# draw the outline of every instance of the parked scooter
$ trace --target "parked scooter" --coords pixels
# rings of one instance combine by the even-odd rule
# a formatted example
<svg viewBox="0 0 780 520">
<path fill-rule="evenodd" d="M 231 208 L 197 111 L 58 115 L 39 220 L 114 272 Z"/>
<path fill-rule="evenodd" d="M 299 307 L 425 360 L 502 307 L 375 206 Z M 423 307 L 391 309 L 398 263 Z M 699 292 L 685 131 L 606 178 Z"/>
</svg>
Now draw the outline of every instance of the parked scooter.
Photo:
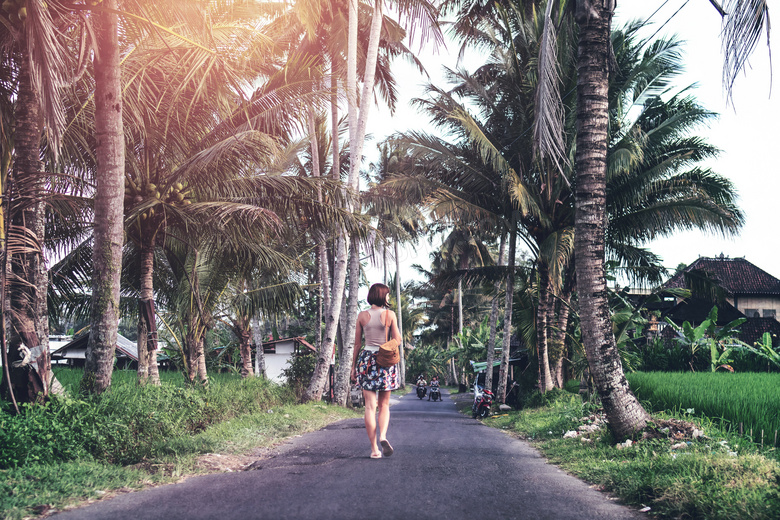
<svg viewBox="0 0 780 520">
<path fill-rule="evenodd" d="M 431 386 L 430 391 L 430 400 L 436 401 L 440 401 L 441 399 L 441 395 L 440 390 L 438 386 Z"/>
<path fill-rule="evenodd" d="M 417 390 L 416 390 L 418 398 L 422 399 L 426 396 L 427 392 L 427 390 L 426 386 L 422 385 L 417 385 Z"/>
<path fill-rule="evenodd" d="M 475 386 L 475 396 L 472 408 L 472 417 L 475 418 L 479 417 L 484 418 L 488 417 L 490 414 L 492 404 L 494 399 L 494 395 L 492 391 L 488 389 Z"/>
</svg>

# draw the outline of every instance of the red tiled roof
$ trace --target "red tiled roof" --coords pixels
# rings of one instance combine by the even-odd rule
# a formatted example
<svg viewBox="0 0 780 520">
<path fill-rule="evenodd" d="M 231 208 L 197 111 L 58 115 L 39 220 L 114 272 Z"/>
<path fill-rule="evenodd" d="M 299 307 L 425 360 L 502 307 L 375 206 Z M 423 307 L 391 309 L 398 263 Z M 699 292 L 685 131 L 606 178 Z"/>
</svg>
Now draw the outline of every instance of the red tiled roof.
<svg viewBox="0 0 780 520">
<path fill-rule="evenodd" d="M 769 332 L 774 336 L 780 335 L 780 322 L 773 318 L 748 318 L 746 322 L 739 327 L 739 332 L 738 337 L 747 344 L 751 345 L 760 340 L 765 332 Z"/>
<path fill-rule="evenodd" d="M 728 258 L 724 257 L 712 258 L 701 257 L 688 266 L 684 271 L 702 270 L 707 272 L 718 281 L 723 288 L 733 295 L 771 295 L 780 295 L 780 279 L 774 277 L 743 258 Z M 664 286 L 670 288 L 685 288 L 684 274 L 680 272 L 667 281 Z"/>
</svg>

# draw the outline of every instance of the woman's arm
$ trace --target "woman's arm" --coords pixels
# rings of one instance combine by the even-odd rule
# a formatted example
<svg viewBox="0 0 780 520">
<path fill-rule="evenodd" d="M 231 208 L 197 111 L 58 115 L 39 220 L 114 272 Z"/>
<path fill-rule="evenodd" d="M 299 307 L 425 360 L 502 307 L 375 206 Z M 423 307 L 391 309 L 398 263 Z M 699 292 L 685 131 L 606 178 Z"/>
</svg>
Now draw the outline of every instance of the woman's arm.
<svg viewBox="0 0 780 520">
<path fill-rule="evenodd" d="M 397 317 L 394 311 L 387 311 L 391 314 L 389 316 L 391 320 L 391 324 L 390 331 L 391 337 L 399 342 L 399 346 L 402 341 L 402 337 L 397 323 Z"/>
<path fill-rule="evenodd" d="M 363 326 L 361 322 L 361 316 L 364 311 L 361 311 L 358 315 L 356 322 L 355 337 L 353 353 L 352 368 L 353 373 L 354 373 L 358 357 L 362 346 L 362 342 Z"/>
</svg>

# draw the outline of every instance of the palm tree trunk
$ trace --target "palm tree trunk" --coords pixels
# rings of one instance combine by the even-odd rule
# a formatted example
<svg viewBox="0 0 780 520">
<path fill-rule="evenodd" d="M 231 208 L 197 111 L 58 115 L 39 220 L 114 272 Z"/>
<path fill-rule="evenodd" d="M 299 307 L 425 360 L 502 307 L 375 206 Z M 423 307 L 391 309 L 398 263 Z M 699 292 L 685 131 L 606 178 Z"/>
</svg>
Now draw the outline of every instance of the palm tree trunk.
<svg viewBox="0 0 780 520">
<path fill-rule="evenodd" d="M 499 305 L 499 299 L 498 295 L 501 287 L 501 281 L 494 284 L 494 295 L 491 305 L 491 312 L 489 322 L 490 330 L 486 356 L 486 370 L 485 388 L 492 388 L 493 372 L 493 366 L 495 355 L 495 347 L 497 332 L 497 325 Z M 501 266 L 505 264 L 506 234 L 506 230 L 502 230 L 499 249 L 498 265 Z"/>
<path fill-rule="evenodd" d="M 400 388 L 405 388 L 405 362 L 403 337 L 403 309 L 401 295 L 400 267 L 399 244 L 398 240 L 394 240 L 394 250 L 396 267 L 395 286 L 396 291 L 397 311 L 398 328 L 401 335 L 402 340 L 399 346 L 400 361 L 398 366 L 399 372 L 399 378 Z"/>
<path fill-rule="evenodd" d="M 372 20 L 372 27 L 366 59 L 363 89 L 364 94 L 359 115 L 357 104 L 357 0 L 349 0 L 347 74 L 347 92 L 350 146 L 350 173 L 347 186 L 357 191 L 358 185 L 358 176 L 368 114 L 373 88 L 382 18 L 382 0 L 377 2 Z M 350 238 L 343 229 L 337 248 L 336 265 L 334 271 L 333 296 L 327 320 L 325 336 L 322 349 L 319 353 L 313 376 L 303 396 L 303 401 L 319 400 L 324 388 L 334 350 L 334 341 L 338 324 L 346 277 Z M 351 337 L 342 338 L 344 343 L 351 343 Z M 334 126 L 334 137 L 338 133 Z M 343 350 L 348 350 L 347 346 L 342 346 Z"/>
<path fill-rule="evenodd" d="M 255 317 L 252 320 L 252 331 L 255 347 L 255 376 L 266 378 L 266 369 L 263 346 L 263 328 L 262 330 L 259 318 Z"/>
<path fill-rule="evenodd" d="M 339 350 L 339 355 L 336 373 L 335 390 L 335 403 L 342 406 L 346 406 L 350 388 L 350 378 L 354 345 L 354 341 L 357 318 L 359 279 L 360 270 L 359 247 L 357 238 L 353 238 L 350 250 L 349 283 L 348 305 L 345 314 L 341 320 L 344 324 L 343 333 L 343 341 Z"/>
<path fill-rule="evenodd" d="M 575 14 L 579 29 L 578 58 L 576 165 L 575 264 L 583 341 L 588 363 L 612 431 L 619 440 L 644 428 L 650 417 L 630 391 L 615 343 L 609 312 L 604 264 L 604 241 L 605 225 L 607 134 L 608 124 L 608 72 L 610 68 L 610 31 L 614 0 L 579 0 Z"/>
<path fill-rule="evenodd" d="M 540 261 L 538 271 L 539 280 L 538 299 L 538 306 L 536 316 L 537 353 L 539 373 L 539 388 L 540 392 L 545 393 L 553 388 L 553 383 L 549 364 L 548 341 L 549 325 L 550 327 L 549 318 L 551 302 L 551 284 L 547 267 L 542 260 Z"/>
<path fill-rule="evenodd" d="M 463 299 L 462 294 L 463 290 L 462 277 L 458 281 L 458 286 L 457 290 L 458 296 L 458 333 L 459 335 L 463 333 Z"/>
<path fill-rule="evenodd" d="M 363 84 L 359 114 L 350 115 L 349 125 L 350 129 L 350 168 L 349 185 L 357 190 L 358 175 L 361 164 L 361 160 L 370 106 L 373 101 L 372 93 L 374 88 L 376 68 L 383 18 L 383 0 L 375 0 L 372 21 L 366 53 L 365 67 L 363 77 Z M 355 104 L 350 103 L 350 109 L 354 110 L 356 106 L 356 86 L 357 76 L 352 76 L 352 72 L 349 72 L 348 85 L 348 92 L 350 80 L 354 82 L 352 86 L 354 90 L 351 94 Z M 350 0 L 350 28 L 352 23 L 352 4 L 357 0 Z M 352 52 L 352 32 L 349 33 L 350 45 L 349 52 Z M 357 43 L 356 37 L 354 43 L 356 53 Z M 357 126 L 353 128 L 355 122 Z"/>
<path fill-rule="evenodd" d="M 187 359 L 187 374 L 188 380 L 192 383 L 196 382 L 198 361 L 197 356 L 197 334 L 190 318 L 190 328 L 184 337 L 185 348 L 184 349 Z"/>
<path fill-rule="evenodd" d="M 41 180 L 40 145 L 41 141 L 40 108 L 32 83 L 29 54 L 24 49 L 19 55 L 19 77 L 18 94 L 14 114 L 14 145 L 16 153 L 14 161 L 12 187 L 17 193 L 12 193 L 11 202 L 17 207 L 12 222 L 15 228 L 35 235 L 37 243 L 34 251 L 12 254 L 11 271 L 19 281 L 9 285 L 9 301 L 12 312 L 3 315 L 9 317 L 10 327 L 8 356 L 10 364 L 24 357 L 20 349 L 23 343 L 30 351 L 30 364 L 19 368 L 10 365 L 10 381 L 14 389 L 13 393 L 20 402 L 30 402 L 48 395 L 48 386 L 51 369 L 49 360 L 48 343 L 42 345 L 36 312 L 40 310 L 39 302 L 41 258 L 40 245 L 44 237 L 36 230 L 37 217 L 36 211 L 41 195 Z"/>
<path fill-rule="evenodd" d="M 144 384 L 148 381 L 149 371 L 149 354 L 147 345 L 149 330 L 144 306 L 146 301 L 151 301 L 153 297 L 153 270 L 154 248 L 147 244 L 142 244 L 140 252 L 140 297 L 138 307 L 137 342 L 138 360 L 137 374 L 139 383 Z"/>
<path fill-rule="evenodd" d="M 319 268 L 320 272 L 319 277 L 320 279 L 322 315 L 318 323 L 318 345 L 322 343 L 322 326 L 325 314 L 330 305 L 330 298 L 331 294 L 330 283 L 330 274 L 327 244 L 323 236 L 318 245 L 318 250 Z"/>
<path fill-rule="evenodd" d="M 196 346 L 197 370 L 197 375 L 200 382 L 206 386 L 208 383 L 208 378 L 206 366 L 205 353 L 205 333 L 198 335 Z"/>
<path fill-rule="evenodd" d="M 507 262 L 508 270 L 506 280 L 506 288 L 504 316 L 503 343 L 498 385 L 495 397 L 499 403 L 505 403 L 505 398 L 509 365 L 512 328 L 512 317 L 513 299 L 515 280 L 515 265 L 517 230 L 516 211 L 513 211 L 510 221 L 509 244 L 509 253 Z"/>
<path fill-rule="evenodd" d="M 33 317 L 39 346 L 39 350 L 35 357 L 34 364 L 35 369 L 41 380 L 45 396 L 55 392 L 54 381 L 54 375 L 51 369 L 51 362 L 49 344 L 48 297 L 49 278 L 45 262 L 41 253 L 36 258 L 34 277 L 36 285 Z M 46 204 L 40 200 L 35 204 L 34 221 L 34 228 L 35 234 L 41 244 L 45 241 Z"/>
<path fill-rule="evenodd" d="M 341 166 L 340 162 L 339 141 L 338 134 L 339 136 L 338 93 L 338 81 L 334 62 L 331 65 L 331 89 L 330 96 L 331 118 L 331 161 L 332 165 L 331 178 L 337 182 L 340 178 L 340 174 Z M 335 60 L 334 56 L 331 60 Z"/>
<path fill-rule="evenodd" d="M 570 312 L 570 304 L 572 293 L 572 285 L 569 281 L 573 276 L 567 276 L 558 304 L 557 321 L 557 326 L 554 332 L 555 343 L 560 346 L 561 350 L 559 357 L 556 363 L 554 378 L 558 387 L 563 389 L 564 383 L 564 369 L 563 371 L 564 362 L 567 356 L 566 337 Z"/>
<path fill-rule="evenodd" d="M 246 378 L 251 375 L 253 375 L 251 349 L 251 329 L 244 328 L 236 331 L 240 341 L 239 347 L 241 358 L 241 366 L 240 373 L 242 378 Z"/>
<path fill-rule="evenodd" d="M 118 328 L 119 310 L 120 273 L 122 264 L 124 181 L 124 166 L 125 158 L 118 36 L 117 0 L 104 0 L 103 9 L 94 13 L 96 19 L 97 46 L 100 50 L 95 59 L 95 119 L 97 147 L 97 174 L 94 207 L 93 287 L 91 305 L 91 323 L 82 388 L 90 392 L 101 393 L 110 386 Z"/>
<path fill-rule="evenodd" d="M 137 342 L 138 362 L 138 368 L 137 372 L 140 384 L 150 383 L 156 385 L 160 385 L 159 373 L 157 362 L 157 331 L 155 313 L 153 280 L 154 258 L 154 240 L 152 236 L 151 243 L 147 242 L 142 244 L 140 253 L 141 261 L 139 277 L 140 295 L 138 310 Z"/>
<path fill-rule="evenodd" d="M 348 243 L 349 237 L 347 233 L 343 231 L 338 240 L 334 272 L 334 280 L 330 307 L 327 313 L 324 337 L 322 345 L 317 354 L 317 360 L 311 380 L 302 397 L 302 402 L 319 401 L 323 392 L 333 357 L 336 336 L 343 298 L 346 279 Z"/>
<path fill-rule="evenodd" d="M 383 279 L 382 283 L 387 285 L 388 281 L 388 253 L 386 245 L 382 245 L 383 261 Z"/>
</svg>

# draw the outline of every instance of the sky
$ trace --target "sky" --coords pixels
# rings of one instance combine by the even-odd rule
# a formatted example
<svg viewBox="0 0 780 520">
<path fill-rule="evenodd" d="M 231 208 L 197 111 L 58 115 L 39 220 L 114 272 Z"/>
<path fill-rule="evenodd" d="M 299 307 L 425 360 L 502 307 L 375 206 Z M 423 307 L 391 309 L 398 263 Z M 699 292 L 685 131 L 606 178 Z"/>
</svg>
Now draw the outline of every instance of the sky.
<svg viewBox="0 0 780 520">
<path fill-rule="evenodd" d="M 703 164 L 732 181 L 739 196 L 738 203 L 745 214 L 745 225 L 737 238 L 686 231 L 673 237 L 654 240 L 647 247 L 662 257 L 664 266 L 672 271 L 679 263 L 690 264 L 700 256 L 711 257 L 722 255 L 733 258 L 742 257 L 780 279 L 780 246 L 775 228 L 780 221 L 780 177 L 777 163 L 780 156 L 780 92 L 773 93 L 769 51 L 764 36 L 755 49 L 746 72 L 735 81 L 733 100 L 729 104 L 722 83 L 721 18 L 709 0 L 618 0 L 613 29 L 632 19 L 651 17 L 646 37 L 658 31 L 659 36 L 676 35 L 685 42 L 684 69 L 678 80 L 680 88 L 696 84 L 692 93 L 703 107 L 721 115 L 709 128 L 700 128 L 697 133 L 722 150 L 719 157 Z M 369 129 L 377 140 L 390 133 L 411 128 L 429 129 L 427 121 L 408 106 L 408 100 L 422 95 L 421 86 L 427 81 L 415 71 L 399 62 L 397 75 L 402 91 L 400 106 L 395 115 L 373 105 Z M 441 65 L 455 66 L 455 47 L 434 52 L 426 47 L 419 55 L 434 82 L 441 78 Z M 423 242 L 401 252 L 402 280 L 412 275 L 411 264 L 418 263 L 428 269 L 431 246 Z M 777 35 L 773 34 L 772 55 L 777 56 Z M 380 269 L 370 269 L 370 276 L 382 276 Z M 376 144 L 366 143 L 365 151 L 368 155 Z"/>
</svg>

